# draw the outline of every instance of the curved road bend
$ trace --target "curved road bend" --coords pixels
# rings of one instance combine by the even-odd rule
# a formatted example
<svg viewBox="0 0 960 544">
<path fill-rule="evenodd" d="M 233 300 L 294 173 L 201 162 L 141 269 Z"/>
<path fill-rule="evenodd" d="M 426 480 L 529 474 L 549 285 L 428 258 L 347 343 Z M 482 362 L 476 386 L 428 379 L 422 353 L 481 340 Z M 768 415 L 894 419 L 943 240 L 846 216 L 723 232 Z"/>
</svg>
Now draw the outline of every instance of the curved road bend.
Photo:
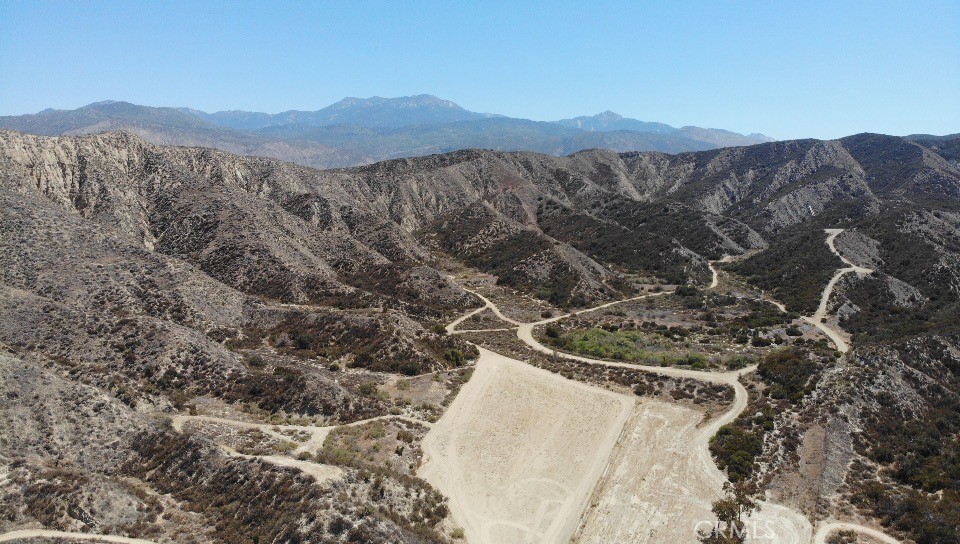
<svg viewBox="0 0 960 544">
<path fill-rule="evenodd" d="M 835 247 L 835 239 L 845 229 L 824 229 L 828 235 L 826 242 L 831 252 L 835 254 L 847 266 L 837 270 L 826 286 L 822 294 L 818 308 L 813 316 L 805 316 L 801 318 L 808 323 L 818 328 L 831 339 L 839 352 L 844 353 L 849 352 L 849 347 L 840 332 L 824 322 L 827 316 L 827 309 L 830 297 L 835 286 L 844 274 L 855 273 L 859 276 L 871 274 L 873 270 L 856 265 L 844 257 Z"/>
</svg>

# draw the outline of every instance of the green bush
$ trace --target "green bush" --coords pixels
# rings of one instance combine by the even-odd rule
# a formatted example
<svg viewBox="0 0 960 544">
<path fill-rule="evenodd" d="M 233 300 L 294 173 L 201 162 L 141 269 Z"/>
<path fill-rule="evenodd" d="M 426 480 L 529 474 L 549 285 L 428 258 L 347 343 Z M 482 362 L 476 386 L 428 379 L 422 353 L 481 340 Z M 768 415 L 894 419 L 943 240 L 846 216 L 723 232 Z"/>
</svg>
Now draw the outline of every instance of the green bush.
<svg viewBox="0 0 960 544">
<path fill-rule="evenodd" d="M 710 449 L 719 467 L 726 471 L 730 480 L 736 482 L 748 479 L 753 474 L 753 466 L 755 458 L 763 452 L 763 439 L 761 435 L 744 429 L 732 423 L 722 427 L 710 441 Z"/>
<path fill-rule="evenodd" d="M 462 352 L 458 349 L 450 349 L 445 352 L 444 358 L 448 361 L 457 367 L 462 366 L 464 360 L 464 356 Z"/>
<path fill-rule="evenodd" d="M 814 386 L 812 378 L 818 370 L 817 364 L 809 357 L 807 352 L 797 347 L 787 347 L 769 353 L 760 363 L 758 367 L 758 374 L 769 386 L 768 392 L 773 399 L 786 399 L 793 403 L 799 402 Z"/>
<path fill-rule="evenodd" d="M 753 357 L 748 355 L 739 354 L 731 357 L 726 361 L 726 367 L 730 370 L 737 370 L 748 367 L 756 362 L 756 361 Z"/>
</svg>

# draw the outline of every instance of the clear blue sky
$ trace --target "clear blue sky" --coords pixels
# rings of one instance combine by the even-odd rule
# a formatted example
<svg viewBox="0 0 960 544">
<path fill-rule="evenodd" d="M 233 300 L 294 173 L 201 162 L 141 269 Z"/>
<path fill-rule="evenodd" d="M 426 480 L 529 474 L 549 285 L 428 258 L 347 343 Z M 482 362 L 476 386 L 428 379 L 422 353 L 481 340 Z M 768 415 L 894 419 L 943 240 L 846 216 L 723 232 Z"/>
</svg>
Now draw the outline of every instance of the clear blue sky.
<svg viewBox="0 0 960 544">
<path fill-rule="evenodd" d="M 267 2 L 48 2 L 0 0 L 0 114 L 32 113 L 48 107 L 72 108 L 107 98 L 149 105 L 190 106 L 205 110 L 240 109 L 274 112 L 290 109 L 318 109 L 347 96 L 397 96 L 426 93 L 450 99 L 470 109 L 546 121 L 609 110 L 640 119 L 765 133 L 780 139 L 800 137 L 830 138 L 865 131 L 899 134 L 960 132 L 960 1 L 880 1 L 589 2 Z"/>
</svg>

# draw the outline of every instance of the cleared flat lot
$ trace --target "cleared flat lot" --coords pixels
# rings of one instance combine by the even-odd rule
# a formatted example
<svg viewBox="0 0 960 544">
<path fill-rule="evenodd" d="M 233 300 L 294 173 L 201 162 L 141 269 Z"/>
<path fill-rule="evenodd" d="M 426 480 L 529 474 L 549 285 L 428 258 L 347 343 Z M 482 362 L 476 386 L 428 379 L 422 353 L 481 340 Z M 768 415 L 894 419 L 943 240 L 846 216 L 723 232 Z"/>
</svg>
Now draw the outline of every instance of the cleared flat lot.
<svg viewBox="0 0 960 544">
<path fill-rule="evenodd" d="M 423 444 L 425 457 L 419 474 L 448 496 L 453 520 L 464 528 L 468 542 L 475 544 L 566 543 L 575 530 L 592 492 L 604 469 L 634 403 L 633 399 L 555 375 L 486 350 L 482 349 L 476 371 L 444 415 L 426 436 Z"/>
<path fill-rule="evenodd" d="M 702 421 L 702 413 L 679 405 L 656 401 L 646 401 L 637 405 L 628 421 L 621 441 L 618 445 L 574 540 L 579 544 L 605 544 L 620 542 L 635 544 L 677 542 L 695 542 L 698 521 L 712 521 L 711 503 L 722 494 L 711 467 L 705 465 L 701 450 L 703 429 L 698 429 L 697 424 Z M 700 528 L 708 528 L 705 522 Z"/>
</svg>

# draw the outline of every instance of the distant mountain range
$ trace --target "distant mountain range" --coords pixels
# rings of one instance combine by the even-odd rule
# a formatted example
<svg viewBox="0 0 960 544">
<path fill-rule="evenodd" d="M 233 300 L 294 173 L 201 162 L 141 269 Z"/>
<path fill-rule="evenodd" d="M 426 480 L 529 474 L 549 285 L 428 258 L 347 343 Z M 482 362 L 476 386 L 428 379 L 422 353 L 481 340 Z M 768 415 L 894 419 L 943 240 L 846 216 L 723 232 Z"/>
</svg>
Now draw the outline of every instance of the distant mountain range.
<svg viewBox="0 0 960 544">
<path fill-rule="evenodd" d="M 41 135 L 79 135 L 119 130 L 130 132 L 156 144 L 211 147 L 239 154 L 271 157 L 319 168 L 355 166 L 393 158 L 418 156 L 479 147 L 503 151 L 530 151 L 561 155 L 592 148 L 603 148 L 615 151 L 655 151 L 675 153 L 763 143 L 773 140 L 761 134 L 744 135 L 729 131 L 688 126 L 676 128 L 666 124 L 626 118 L 610 111 L 550 123 L 468 111 L 455 103 L 428 95 L 394 98 L 347 98 L 317 111 L 292 110 L 274 114 L 234 110 L 209 113 L 189 108 L 149 107 L 118 101 L 97 102 L 74 110 L 47 109 L 36 114 L 0 117 L 0 127 Z"/>
</svg>

